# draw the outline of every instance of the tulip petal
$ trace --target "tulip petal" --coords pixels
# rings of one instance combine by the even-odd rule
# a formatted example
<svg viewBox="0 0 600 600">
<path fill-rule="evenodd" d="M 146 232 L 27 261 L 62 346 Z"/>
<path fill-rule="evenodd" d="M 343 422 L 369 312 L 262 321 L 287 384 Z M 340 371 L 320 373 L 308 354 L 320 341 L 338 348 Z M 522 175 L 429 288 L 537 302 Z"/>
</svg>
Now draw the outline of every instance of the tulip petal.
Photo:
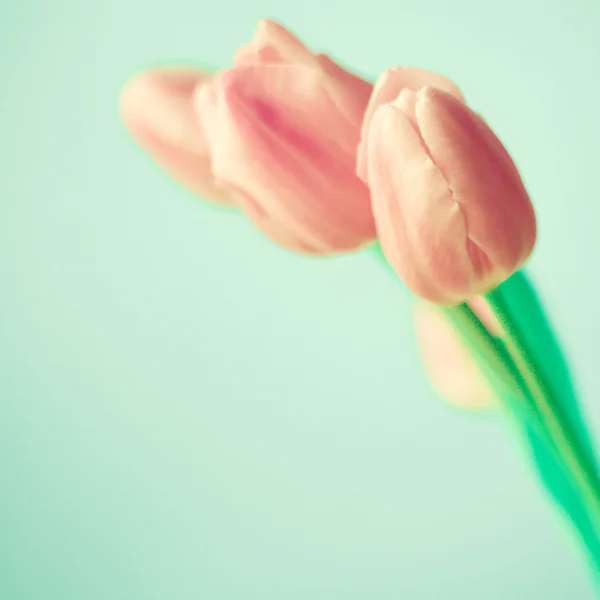
<svg viewBox="0 0 600 600">
<path fill-rule="evenodd" d="M 316 58 L 322 71 L 325 76 L 324 83 L 327 87 L 329 94 L 339 110 L 346 118 L 350 126 L 360 129 L 373 88 L 371 83 L 346 70 L 325 54 L 317 54 Z"/>
<path fill-rule="evenodd" d="M 278 23 L 267 18 L 259 21 L 252 41 L 240 47 L 234 56 L 233 62 L 235 66 L 241 66 L 262 65 L 280 63 L 286 63 L 309 66 L 316 65 L 316 59 L 307 47 L 293 34 L 287 29 Z"/>
<path fill-rule="evenodd" d="M 516 168 L 500 141 L 482 119 L 464 104 L 450 95 L 433 88 L 426 88 L 419 93 L 416 108 L 418 125 L 423 139 L 433 159 L 447 181 L 456 202 L 460 205 L 468 223 L 468 236 L 472 244 L 470 249 L 474 266 L 479 272 L 481 283 L 478 293 L 486 291 L 485 280 L 494 270 L 493 279 L 499 279 L 503 270 L 505 278 L 521 265 L 529 255 L 535 242 L 536 228 L 535 216 L 529 197 Z"/>
<path fill-rule="evenodd" d="M 303 231 L 292 224 L 284 226 L 278 221 L 272 218 L 255 198 L 251 197 L 248 193 L 240 189 L 229 188 L 230 194 L 235 199 L 236 204 L 245 215 L 251 223 L 269 239 L 277 245 L 285 249 L 301 255 L 310 256 L 316 256 L 324 254 L 322 248 L 310 240 L 302 240 L 308 236 L 303 235 Z"/>
<path fill-rule="evenodd" d="M 396 105 L 380 106 L 373 116 L 369 134 L 368 168 L 373 210 L 379 236 L 384 253 L 401 278 L 413 292 L 432 301 L 448 304 L 459 302 L 463 292 L 470 289 L 474 273 L 465 243 L 467 238 L 465 222 L 459 206 L 454 200 L 443 175 L 431 159 L 412 121 Z"/>
<path fill-rule="evenodd" d="M 213 149 L 213 170 L 218 180 L 228 187 L 244 190 L 248 196 L 257 200 L 269 218 L 294 232 L 294 236 L 308 247 L 341 251 L 353 249 L 375 236 L 373 218 L 370 210 L 368 190 L 354 175 L 354 153 L 359 131 L 350 127 L 336 108 L 322 83 L 322 75 L 312 68 L 283 65 L 237 68 L 223 74 L 219 82 L 220 104 L 216 122 L 219 134 Z"/>
<path fill-rule="evenodd" d="M 252 66 L 282 63 L 291 65 L 312 67 L 323 72 L 322 85 L 327 86 L 330 95 L 338 108 L 353 125 L 360 126 L 372 89 L 372 84 L 341 67 L 327 55 L 322 53 L 314 54 L 290 31 L 275 21 L 264 19 L 258 23 L 253 40 L 239 49 L 234 58 L 234 66 Z"/>
<path fill-rule="evenodd" d="M 475 360 L 451 326 L 435 307 L 419 302 L 413 309 L 414 321 L 417 345 L 427 377 L 437 394 L 447 402 L 460 408 L 472 410 L 480 410 L 490 408 L 495 403 L 494 392 L 479 368 Z"/>
<path fill-rule="evenodd" d="M 362 181 L 367 181 L 367 151 L 368 131 L 374 114 L 379 106 L 390 103 L 396 99 L 404 89 L 416 91 L 427 86 L 435 87 L 445 91 L 464 103 L 464 98 L 459 88 L 450 80 L 443 75 L 411 67 L 394 67 L 383 72 L 376 82 L 364 115 L 361 134 L 361 144 L 358 151 L 357 164 L 357 171 Z"/>
<path fill-rule="evenodd" d="M 215 185 L 211 172 L 208 146 L 198 126 L 192 103 L 194 89 L 211 78 L 210 73 L 189 67 L 167 67 L 152 70 L 138 75 L 125 85 L 120 98 L 120 113 L 125 126 L 136 142 L 170 175 L 181 185 L 199 196 L 219 204 L 230 205 L 231 201 L 224 190 Z"/>
</svg>

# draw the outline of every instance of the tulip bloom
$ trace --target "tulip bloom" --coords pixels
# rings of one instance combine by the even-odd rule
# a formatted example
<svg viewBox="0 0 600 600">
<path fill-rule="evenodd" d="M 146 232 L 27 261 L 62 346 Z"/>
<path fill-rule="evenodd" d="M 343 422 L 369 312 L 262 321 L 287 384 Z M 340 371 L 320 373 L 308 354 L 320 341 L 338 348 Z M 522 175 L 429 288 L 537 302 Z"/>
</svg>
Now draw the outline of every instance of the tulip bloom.
<svg viewBox="0 0 600 600">
<path fill-rule="evenodd" d="M 369 107 L 370 119 L 362 140 L 359 164 L 367 164 L 363 175 L 369 184 L 377 228 L 384 253 L 401 278 L 415 294 L 435 303 L 453 305 L 484 293 L 501 283 L 523 264 L 533 250 L 536 234 L 535 215 L 527 193 L 515 166 L 502 144 L 483 120 L 454 95 L 433 87 L 423 87 L 418 92 L 405 87 L 392 102 Z"/>
<path fill-rule="evenodd" d="M 450 323 L 443 316 L 435 306 L 427 303 L 417 302 L 413 309 L 413 320 L 418 348 L 427 378 L 435 392 L 443 399 L 456 407 L 472 410 L 488 409 L 496 403 L 496 396 L 492 387 L 472 355 Z M 470 307 L 490 333 L 495 336 L 502 335 L 502 327 L 482 297 L 476 297 L 468 301 Z"/>
<path fill-rule="evenodd" d="M 326 56 L 312 53 L 288 31 L 271 21 L 262 21 L 252 42 L 238 51 L 234 67 L 223 72 L 195 91 L 197 116 L 210 149 L 212 173 L 218 185 L 229 192 L 235 203 L 262 232 L 280 245 L 302 254 L 335 254 L 357 250 L 376 239 L 368 189 L 355 173 L 356 154 L 363 117 L 372 88 L 370 84 L 344 70 Z"/>
<path fill-rule="evenodd" d="M 192 67 L 161 67 L 134 77 L 123 89 L 120 99 L 120 115 L 127 129 L 133 138 L 174 180 L 194 194 L 221 205 L 230 205 L 231 201 L 226 192 L 215 184 L 211 171 L 209 150 L 196 118 L 193 106 L 193 94 L 195 87 L 210 80 L 212 74 Z"/>
<path fill-rule="evenodd" d="M 413 309 L 413 315 L 417 345 L 426 376 L 435 392 L 448 403 L 460 408 L 471 410 L 487 409 L 495 403 L 494 392 L 488 381 L 481 371 L 476 361 L 453 328 L 435 306 L 418 302 Z"/>
<path fill-rule="evenodd" d="M 363 118 L 372 89 L 371 84 L 342 68 L 326 55 L 312 52 L 286 28 L 264 19 L 258 25 L 254 39 L 235 53 L 233 67 L 215 75 L 188 68 L 161 69 L 137 76 L 124 89 L 121 99 L 121 114 L 128 129 L 141 146 L 176 180 L 195 193 L 220 204 L 229 204 L 241 209 L 264 234 L 280 245 L 302 254 L 334 254 L 357 250 L 374 240 L 376 236 L 368 189 L 355 173 L 356 152 Z"/>
<path fill-rule="evenodd" d="M 360 146 L 357 159 L 357 171 L 360 178 L 364 181 L 368 180 L 367 167 L 367 156 L 366 147 L 370 125 L 376 110 L 382 105 L 391 103 L 400 95 L 403 90 L 418 90 L 427 86 L 438 88 L 454 96 L 464 102 L 462 92 L 454 82 L 440 74 L 411 67 L 401 66 L 388 69 L 379 77 L 374 87 L 363 121 Z"/>
</svg>

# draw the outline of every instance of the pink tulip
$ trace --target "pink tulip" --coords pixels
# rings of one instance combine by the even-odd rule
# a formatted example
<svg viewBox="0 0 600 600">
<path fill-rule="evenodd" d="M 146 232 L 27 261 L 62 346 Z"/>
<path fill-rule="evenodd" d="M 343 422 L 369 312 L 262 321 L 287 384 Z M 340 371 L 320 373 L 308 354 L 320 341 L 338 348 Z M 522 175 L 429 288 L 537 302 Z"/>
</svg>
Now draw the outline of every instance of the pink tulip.
<svg viewBox="0 0 600 600">
<path fill-rule="evenodd" d="M 355 173 L 356 154 L 362 120 L 372 88 L 370 84 L 344 70 L 326 56 L 312 53 L 286 29 L 270 21 L 262 21 L 252 42 L 238 51 L 233 68 L 223 72 L 196 90 L 197 115 L 210 150 L 212 172 L 217 183 L 234 198 L 235 203 L 263 233 L 277 243 L 296 252 L 308 254 L 333 254 L 354 251 L 373 241 L 376 236 L 368 189 Z"/>
<path fill-rule="evenodd" d="M 464 102 L 462 93 L 456 84 L 449 79 L 439 74 L 412 67 L 400 67 L 389 68 L 379 77 L 374 87 L 363 121 L 360 146 L 357 161 L 357 171 L 363 182 L 368 180 L 367 167 L 367 157 L 366 146 L 368 139 L 368 133 L 372 119 L 376 111 L 381 105 L 388 104 L 394 101 L 404 89 L 417 90 L 427 86 L 438 88 L 454 96 Z"/>
<path fill-rule="evenodd" d="M 457 407 L 470 410 L 488 409 L 495 404 L 495 395 L 493 389 L 455 330 L 434 305 L 419 302 L 413 309 L 413 317 L 417 344 L 425 372 L 433 388 L 442 399 Z M 479 296 L 471 299 L 468 303 L 482 323 L 493 336 L 502 335 L 502 328 L 484 299 Z"/>
<path fill-rule="evenodd" d="M 393 101 L 369 108 L 372 118 L 363 137 L 358 164 L 368 165 L 362 174 L 368 181 L 378 233 L 384 253 L 401 278 L 415 294 L 436 303 L 455 304 L 485 293 L 503 281 L 524 263 L 533 249 L 536 235 L 535 215 L 527 193 L 515 166 L 502 144 L 483 120 L 454 95 L 433 87 L 425 87 L 416 92 L 405 87 Z"/>
<path fill-rule="evenodd" d="M 475 360 L 452 327 L 434 306 L 422 303 L 418 303 L 413 310 L 414 324 L 418 349 L 426 375 L 434 391 L 445 401 L 459 408 L 470 410 L 480 410 L 489 408 L 495 403 L 494 392 Z"/>
<path fill-rule="evenodd" d="M 232 203 L 227 193 L 216 185 L 211 174 L 209 149 L 198 124 L 193 107 L 193 92 L 196 86 L 210 80 L 212 74 L 190 67 L 162 67 L 135 76 L 123 89 L 120 100 L 120 115 L 127 129 L 135 140 L 167 173 L 181 185 L 193 193 L 218 204 L 227 205 Z"/>
</svg>

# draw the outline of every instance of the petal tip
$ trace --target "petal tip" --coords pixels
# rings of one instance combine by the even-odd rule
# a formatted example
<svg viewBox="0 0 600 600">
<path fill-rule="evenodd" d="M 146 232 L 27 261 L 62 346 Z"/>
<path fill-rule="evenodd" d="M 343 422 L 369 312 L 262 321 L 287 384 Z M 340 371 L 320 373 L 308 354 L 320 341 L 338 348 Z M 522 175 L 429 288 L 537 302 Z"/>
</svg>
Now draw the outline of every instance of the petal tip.
<svg viewBox="0 0 600 600">
<path fill-rule="evenodd" d="M 439 88 L 430 85 L 426 85 L 418 90 L 417 95 L 417 99 L 424 101 L 429 101 L 433 99 L 440 92 Z"/>
<path fill-rule="evenodd" d="M 124 121 L 128 122 L 135 117 L 139 107 L 143 104 L 143 101 L 151 91 L 151 85 L 149 73 L 142 73 L 136 75 L 131 78 L 121 87 L 118 98 L 118 110 L 121 117 Z"/>
</svg>

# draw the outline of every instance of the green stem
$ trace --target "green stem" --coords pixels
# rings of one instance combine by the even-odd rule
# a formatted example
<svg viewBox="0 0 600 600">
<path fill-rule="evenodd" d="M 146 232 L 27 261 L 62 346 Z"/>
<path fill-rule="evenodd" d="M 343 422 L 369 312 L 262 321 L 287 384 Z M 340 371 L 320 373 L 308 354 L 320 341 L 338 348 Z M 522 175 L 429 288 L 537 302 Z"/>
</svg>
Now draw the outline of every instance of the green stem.
<svg viewBox="0 0 600 600">
<path fill-rule="evenodd" d="M 503 389 L 506 395 L 514 400 L 517 405 L 518 410 L 527 410 L 527 405 L 522 398 L 526 395 L 526 387 L 518 371 L 504 349 L 488 331 L 468 305 L 464 303 L 456 306 L 434 306 L 438 311 L 444 315 L 456 332 L 462 339 L 480 368 L 494 389 Z"/>
<path fill-rule="evenodd" d="M 485 296 L 492 311 L 506 333 L 506 348 L 514 364 L 520 373 L 534 405 L 536 411 L 543 424 L 548 441 L 579 489 L 596 534 L 600 537 L 600 483 L 595 466 L 579 442 L 579 438 L 572 429 L 569 421 L 563 413 L 560 402 L 546 383 L 535 363 L 534 355 L 520 334 L 500 290 L 494 289 Z"/>
<path fill-rule="evenodd" d="M 459 336 L 496 393 L 500 406 L 523 434 L 547 491 L 562 506 L 589 553 L 596 583 L 600 586 L 600 492 L 591 449 L 584 444 L 587 439 L 586 430 L 577 409 L 577 402 L 562 355 L 538 302 L 523 273 L 519 272 L 498 288 L 486 296 L 497 319 L 505 328 L 502 337 L 493 336 L 466 303 L 450 307 L 436 306 Z M 372 249 L 374 256 L 394 274 L 379 245 L 375 244 Z"/>
</svg>

